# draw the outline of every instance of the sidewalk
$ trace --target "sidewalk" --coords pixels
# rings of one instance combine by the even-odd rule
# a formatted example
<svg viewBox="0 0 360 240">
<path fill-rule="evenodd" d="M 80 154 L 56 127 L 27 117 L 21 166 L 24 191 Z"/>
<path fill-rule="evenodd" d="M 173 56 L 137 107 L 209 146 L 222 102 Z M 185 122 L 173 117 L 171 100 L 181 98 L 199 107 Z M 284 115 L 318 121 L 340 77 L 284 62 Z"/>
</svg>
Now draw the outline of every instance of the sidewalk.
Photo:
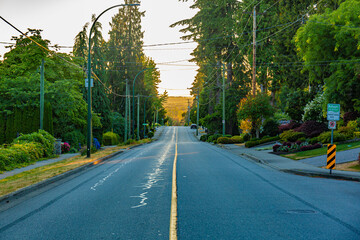
<svg viewBox="0 0 360 240">
<path fill-rule="evenodd" d="M 255 161 L 266 165 L 277 170 L 289 173 L 297 174 L 307 176 L 313 176 L 330 178 L 356 181 L 360 181 L 360 172 L 356 172 L 335 170 L 332 171 L 332 174 L 330 174 L 330 170 L 321 168 L 308 164 L 298 161 L 293 160 L 273 154 L 269 153 L 269 151 L 257 151 L 257 150 L 233 144 L 222 145 L 224 148 L 235 154 Z"/>
<path fill-rule="evenodd" d="M 237 155 L 268 166 L 274 169 L 284 172 L 306 176 L 319 177 L 347 180 L 356 181 L 360 181 L 360 172 L 356 172 L 335 170 L 334 169 L 330 175 L 330 170 L 321 168 L 302 162 L 293 160 L 273 154 L 269 153 L 271 151 L 258 151 L 253 148 L 245 148 L 245 146 L 241 146 L 234 144 L 225 144 L 221 146 L 227 150 Z M 198 140 L 202 136 L 199 133 Z M 360 149 L 353 149 L 358 151 Z"/>
<path fill-rule="evenodd" d="M 33 164 L 22 168 L 18 168 L 13 170 L 4 172 L 5 173 L 0 174 L 0 180 L 5 178 L 11 176 L 15 175 L 19 173 L 33 169 L 46 165 L 56 162 L 73 157 L 81 154 L 79 153 L 74 153 L 72 154 L 65 154 L 61 155 L 57 158 L 54 158 L 36 162 Z"/>
</svg>

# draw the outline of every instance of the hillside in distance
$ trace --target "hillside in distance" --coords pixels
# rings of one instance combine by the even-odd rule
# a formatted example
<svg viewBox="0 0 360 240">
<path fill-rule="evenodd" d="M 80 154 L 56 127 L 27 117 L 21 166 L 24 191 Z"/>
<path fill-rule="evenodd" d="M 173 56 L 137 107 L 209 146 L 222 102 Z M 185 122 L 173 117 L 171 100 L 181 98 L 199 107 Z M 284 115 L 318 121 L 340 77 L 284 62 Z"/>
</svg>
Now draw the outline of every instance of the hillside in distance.
<svg viewBox="0 0 360 240">
<path fill-rule="evenodd" d="M 191 105 L 193 101 L 193 97 L 187 97 L 169 96 L 166 101 L 164 105 L 165 108 L 167 112 L 167 116 L 171 119 L 172 123 L 172 125 L 177 126 L 184 125 L 185 121 L 185 117 L 187 113 L 188 109 L 188 102 Z"/>
</svg>

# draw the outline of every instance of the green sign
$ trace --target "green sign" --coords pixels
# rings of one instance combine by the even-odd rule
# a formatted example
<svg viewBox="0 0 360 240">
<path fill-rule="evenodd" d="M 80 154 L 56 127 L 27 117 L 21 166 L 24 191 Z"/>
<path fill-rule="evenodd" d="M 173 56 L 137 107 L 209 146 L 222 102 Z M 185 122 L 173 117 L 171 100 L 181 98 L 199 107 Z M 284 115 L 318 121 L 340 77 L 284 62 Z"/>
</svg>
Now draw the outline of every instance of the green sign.
<svg viewBox="0 0 360 240">
<path fill-rule="evenodd" d="M 332 121 L 339 121 L 340 119 L 340 104 L 328 104 L 327 107 L 327 120 Z"/>
</svg>

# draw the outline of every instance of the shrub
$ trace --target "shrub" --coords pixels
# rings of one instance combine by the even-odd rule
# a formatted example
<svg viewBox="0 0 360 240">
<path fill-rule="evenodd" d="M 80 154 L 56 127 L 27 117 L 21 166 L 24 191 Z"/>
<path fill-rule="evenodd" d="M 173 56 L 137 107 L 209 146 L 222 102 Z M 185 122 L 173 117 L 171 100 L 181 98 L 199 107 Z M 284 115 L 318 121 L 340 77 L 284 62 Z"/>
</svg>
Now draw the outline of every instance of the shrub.
<svg viewBox="0 0 360 240">
<path fill-rule="evenodd" d="M 302 151 L 312 150 L 314 149 L 321 148 L 322 146 L 321 144 L 317 143 L 313 145 L 311 145 L 301 146 L 300 149 Z"/>
<path fill-rule="evenodd" d="M 70 145 L 66 142 L 65 142 L 61 144 L 61 152 L 64 153 L 68 153 L 70 150 Z"/>
<path fill-rule="evenodd" d="M 243 143 L 244 141 L 244 139 L 240 136 L 234 136 L 232 138 L 231 136 L 231 140 L 234 142 L 232 143 Z"/>
<path fill-rule="evenodd" d="M 318 137 L 313 137 L 315 138 L 312 138 L 307 142 L 312 145 L 319 142 L 319 141 Z"/>
<path fill-rule="evenodd" d="M 209 135 L 208 134 L 204 134 L 206 135 L 202 135 L 200 138 L 200 141 L 206 142 Z"/>
<path fill-rule="evenodd" d="M 74 147 L 72 147 L 69 151 L 69 153 L 77 153 L 78 151 L 78 149 Z"/>
<path fill-rule="evenodd" d="M 53 155 L 54 150 L 54 146 L 55 138 L 45 131 L 43 130 L 39 130 L 38 132 L 34 132 L 30 134 L 21 135 L 21 136 L 15 139 L 14 139 L 13 143 L 19 143 L 28 142 L 26 143 L 36 142 L 40 144 L 45 148 L 44 156 L 41 157 L 49 157 Z"/>
<path fill-rule="evenodd" d="M 278 135 L 279 131 L 279 125 L 278 121 L 277 121 L 272 118 L 265 120 L 264 124 L 263 125 L 263 131 L 262 133 L 266 135 L 273 136 L 274 136 Z"/>
<path fill-rule="evenodd" d="M 329 131 L 327 132 L 325 132 L 321 134 L 318 138 L 319 141 L 324 144 L 325 143 L 330 143 L 331 141 L 331 132 Z M 334 131 L 333 141 L 335 142 L 339 142 L 347 140 L 346 139 L 345 135 L 342 134 L 337 132 L 338 131 Z"/>
<path fill-rule="evenodd" d="M 354 135 L 355 128 L 350 126 L 345 126 L 347 127 L 340 127 L 337 132 L 342 134 L 345 135 L 346 139 L 351 139 L 355 136 Z"/>
<path fill-rule="evenodd" d="M 132 139 L 128 139 L 125 144 L 128 145 L 135 144 L 136 142 L 136 140 Z"/>
<path fill-rule="evenodd" d="M 243 138 L 244 142 L 249 141 L 251 139 L 251 135 L 248 133 L 246 133 L 240 136 L 244 137 Z"/>
<path fill-rule="evenodd" d="M 301 126 L 301 124 L 297 122 L 292 120 L 290 123 L 284 125 L 280 125 L 279 128 L 279 132 L 281 133 L 285 131 L 291 130 L 297 128 Z"/>
<path fill-rule="evenodd" d="M 288 142 L 288 141 L 290 142 L 294 142 L 301 138 L 305 137 L 306 135 L 304 133 L 300 132 L 296 132 L 292 130 L 288 130 L 288 131 L 283 132 L 280 136 L 281 141 Z"/>
<path fill-rule="evenodd" d="M 354 137 L 356 138 L 360 138 L 360 132 L 354 132 Z"/>
<path fill-rule="evenodd" d="M 120 136 L 118 134 L 111 132 L 107 132 L 103 134 L 103 144 L 106 146 L 116 145 L 120 143 Z"/>
<path fill-rule="evenodd" d="M 217 143 L 226 144 L 232 144 L 233 142 L 231 138 L 227 137 L 220 137 L 217 139 Z"/>
<path fill-rule="evenodd" d="M 222 137 L 222 134 L 213 134 L 215 135 L 210 135 L 207 140 L 207 142 L 211 142 L 216 143 L 217 139 L 220 137 Z"/>
<path fill-rule="evenodd" d="M 345 114 L 344 112 L 343 118 L 345 127 L 347 125 L 349 121 L 354 120 L 355 120 L 360 117 L 360 114 L 357 112 L 346 112 Z"/>
<path fill-rule="evenodd" d="M 275 144 L 273 147 L 273 152 L 277 152 L 278 150 L 281 146 L 280 144 Z"/>
<path fill-rule="evenodd" d="M 309 138 L 315 137 L 321 134 L 322 132 L 327 131 L 327 127 L 326 124 L 314 121 L 310 120 L 312 121 L 307 121 L 303 123 L 300 127 L 297 128 L 293 131 L 301 132 L 305 133 L 307 137 L 311 137 Z"/>
<path fill-rule="evenodd" d="M 150 138 L 154 137 L 154 132 L 150 131 L 149 133 L 148 131 L 147 137 Z"/>
<path fill-rule="evenodd" d="M 8 148 L 4 148 L 0 149 L 0 171 L 8 171 L 20 167 L 26 166 L 32 163 L 41 159 L 45 154 L 45 149 L 43 145 L 39 143 L 35 142 L 28 142 L 24 141 L 22 142 L 16 143 Z"/>
<path fill-rule="evenodd" d="M 63 140 L 69 143 L 71 147 L 72 146 L 77 147 L 85 144 L 86 142 L 85 136 L 78 130 L 73 131 L 69 132 L 65 134 L 64 133 Z"/>
<path fill-rule="evenodd" d="M 98 138 L 93 138 L 93 146 L 91 147 L 93 147 L 97 150 L 101 148 L 100 142 L 96 139 Z"/>
</svg>

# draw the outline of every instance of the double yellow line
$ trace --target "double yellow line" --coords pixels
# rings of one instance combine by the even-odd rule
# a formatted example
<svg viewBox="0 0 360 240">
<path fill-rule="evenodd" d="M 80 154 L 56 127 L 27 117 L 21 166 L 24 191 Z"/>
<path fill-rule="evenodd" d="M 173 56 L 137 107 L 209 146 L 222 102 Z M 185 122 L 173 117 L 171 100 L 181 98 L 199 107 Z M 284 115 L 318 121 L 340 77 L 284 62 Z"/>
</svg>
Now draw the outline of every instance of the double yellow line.
<svg viewBox="0 0 360 240">
<path fill-rule="evenodd" d="M 171 207 L 170 220 L 170 226 L 169 239 L 172 240 L 177 240 L 177 189 L 176 174 L 176 170 L 178 151 L 178 135 L 176 130 L 176 134 L 175 153 L 173 165 L 172 182 Z"/>
</svg>

